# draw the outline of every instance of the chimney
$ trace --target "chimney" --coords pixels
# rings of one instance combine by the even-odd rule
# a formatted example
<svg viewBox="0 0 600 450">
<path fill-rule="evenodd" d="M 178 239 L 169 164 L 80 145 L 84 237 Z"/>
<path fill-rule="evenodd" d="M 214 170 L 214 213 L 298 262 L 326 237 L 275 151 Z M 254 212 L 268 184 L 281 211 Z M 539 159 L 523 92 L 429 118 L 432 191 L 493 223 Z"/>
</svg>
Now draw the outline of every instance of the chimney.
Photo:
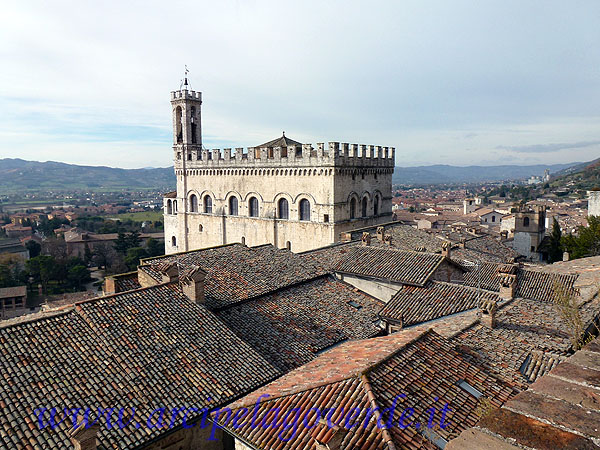
<svg viewBox="0 0 600 450">
<path fill-rule="evenodd" d="M 340 450 L 342 447 L 342 443 L 347 433 L 346 429 L 342 427 L 336 426 L 329 427 L 326 423 L 322 424 L 322 418 L 318 423 L 324 426 L 328 426 L 332 432 L 330 436 L 327 436 L 331 433 L 327 433 L 319 439 L 315 439 L 316 443 L 315 446 L 315 450 Z"/>
<path fill-rule="evenodd" d="M 500 284 L 499 297 L 502 299 L 512 300 L 515 296 L 517 281 L 517 265 L 507 265 L 509 266 L 502 267 L 498 270 L 499 284 Z"/>
<path fill-rule="evenodd" d="M 177 265 L 174 263 L 167 262 L 157 266 L 156 268 L 161 274 L 162 280 L 161 278 L 162 283 L 167 283 L 176 281 L 179 275 Z"/>
<path fill-rule="evenodd" d="M 460 242 L 459 243 L 459 248 L 464 249 L 466 245 L 466 240 L 465 238 L 461 238 Z"/>
<path fill-rule="evenodd" d="M 206 272 L 196 265 L 192 265 L 185 269 L 179 278 L 183 293 L 192 301 L 198 304 L 205 304 L 205 299 L 204 287 L 205 282 Z"/>
<path fill-rule="evenodd" d="M 377 239 L 382 242 L 384 241 L 385 233 L 385 229 L 383 226 L 379 226 L 376 231 Z"/>
<path fill-rule="evenodd" d="M 442 256 L 449 259 L 451 256 L 451 243 L 447 241 L 446 241 L 442 243 L 442 253 L 441 251 Z"/>
<path fill-rule="evenodd" d="M 569 252 L 565 252 L 567 251 L 563 252 L 562 260 L 564 261 L 568 261 L 570 260 L 570 256 Z"/>
<path fill-rule="evenodd" d="M 115 279 L 112 277 L 106 277 L 104 281 L 103 291 L 104 295 L 107 295 L 116 293 L 115 283 Z"/>
<path fill-rule="evenodd" d="M 491 329 L 496 328 L 496 320 L 497 302 L 493 300 L 486 299 L 482 299 L 479 304 L 480 314 L 481 312 L 480 320 L 483 325 Z"/>
<path fill-rule="evenodd" d="M 371 242 L 371 236 L 369 232 L 363 232 L 361 240 L 362 240 L 362 245 L 365 246 L 370 246 Z"/>
<path fill-rule="evenodd" d="M 81 425 L 76 428 L 72 428 L 68 431 L 68 435 L 73 445 L 74 450 L 96 450 L 98 447 L 97 436 L 100 428 L 98 423 L 92 425 L 88 428 L 78 421 Z"/>
<path fill-rule="evenodd" d="M 383 240 L 386 245 L 390 247 L 392 246 L 392 236 L 389 234 L 385 235 L 384 234 Z"/>
<path fill-rule="evenodd" d="M 352 233 L 350 232 L 344 232 L 340 233 L 340 241 L 343 242 L 350 242 L 352 239 Z"/>
</svg>

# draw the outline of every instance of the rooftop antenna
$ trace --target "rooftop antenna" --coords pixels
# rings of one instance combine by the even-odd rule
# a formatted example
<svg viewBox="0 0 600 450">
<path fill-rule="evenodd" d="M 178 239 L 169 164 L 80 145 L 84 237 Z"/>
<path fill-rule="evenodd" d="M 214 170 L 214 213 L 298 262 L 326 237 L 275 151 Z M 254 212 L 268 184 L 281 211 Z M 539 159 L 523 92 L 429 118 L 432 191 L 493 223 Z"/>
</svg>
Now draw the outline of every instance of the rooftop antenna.
<svg viewBox="0 0 600 450">
<path fill-rule="evenodd" d="M 185 65 L 184 78 L 181 83 L 180 86 L 180 90 L 191 90 L 191 84 L 189 83 L 187 75 L 188 75 L 189 71 L 189 70 L 187 67 L 187 65 Z"/>
</svg>

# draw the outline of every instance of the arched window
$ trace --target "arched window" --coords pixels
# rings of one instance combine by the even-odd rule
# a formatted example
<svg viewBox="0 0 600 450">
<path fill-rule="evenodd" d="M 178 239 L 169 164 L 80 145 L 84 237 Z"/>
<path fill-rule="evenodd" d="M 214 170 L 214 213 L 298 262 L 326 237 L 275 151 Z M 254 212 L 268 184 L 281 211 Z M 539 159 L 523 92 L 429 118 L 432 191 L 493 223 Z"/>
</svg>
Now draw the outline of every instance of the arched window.
<svg viewBox="0 0 600 450">
<path fill-rule="evenodd" d="M 238 201 L 237 197 L 233 196 L 229 198 L 229 214 L 233 216 L 237 216 L 238 214 Z"/>
<path fill-rule="evenodd" d="M 177 213 L 178 209 L 177 206 L 177 200 L 173 200 L 173 213 Z"/>
<path fill-rule="evenodd" d="M 196 113 L 196 109 L 193 105 L 191 108 L 190 118 L 191 130 L 191 138 L 192 144 L 196 144 L 197 142 L 197 134 Z"/>
<path fill-rule="evenodd" d="M 529 217 L 525 217 L 523 221 L 523 225 L 524 227 L 528 227 L 530 225 L 530 221 Z"/>
<path fill-rule="evenodd" d="M 198 197 L 194 194 L 193 193 L 190 197 L 190 211 L 193 212 L 198 212 Z"/>
<path fill-rule="evenodd" d="M 379 197 L 377 194 L 374 199 L 374 214 L 375 216 L 379 214 Z"/>
<path fill-rule="evenodd" d="M 258 217 L 259 213 L 259 206 L 258 199 L 255 197 L 251 197 L 249 200 L 249 216 L 252 217 Z"/>
<path fill-rule="evenodd" d="M 495 222 L 496 220 L 496 216 L 492 216 L 492 222 Z"/>
<path fill-rule="evenodd" d="M 283 198 L 281 198 L 278 202 L 278 218 L 281 219 L 289 219 L 289 205 L 287 199 Z"/>
<path fill-rule="evenodd" d="M 362 202 L 362 217 L 367 217 L 367 206 L 368 204 L 367 197 L 363 197 Z"/>
<path fill-rule="evenodd" d="M 167 214 L 172 214 L 173 212 L 172 206 L 172 202 L 169 198 L 169 200 L 167 200 L 167 207 L 166 205 L 167 210 Z"/>
<path fill-rule="evenodd" d="M 212 198 L 209 196 L 211 195 L 205 195 L 204 200 L 204 213 L 212 213 Z"/>
<path fill-rule="evenodd" d="M 177 245 L 176 237 L 174 236 L 172 236 L 171 241 L 172 247 L 176 247 Z"/>
<path fill-rule="evenodd" d="M 176 141 L 177 143 L 181 143 L 183 142 L 182 121 L 182 109 L 179 105 L 175 110 Z"/>
<path fill-rule="evenodd" d="M 306 199 L 302 199 L 299 204 L 299 219 L 302 221 L 310 221 L 310 202 Z"/>
<path fill-rule="evenodd" d="M 292 242 L 288 241 L 286 243 L 286 249 L 291 251 L 291 243 Z"/>
<path fill-rule="evenodd" d="M 350 202 L 350 218 L 353 219 L 356 217 L 356 199 L 354 198 L 352 198 Z"/>
</svg>

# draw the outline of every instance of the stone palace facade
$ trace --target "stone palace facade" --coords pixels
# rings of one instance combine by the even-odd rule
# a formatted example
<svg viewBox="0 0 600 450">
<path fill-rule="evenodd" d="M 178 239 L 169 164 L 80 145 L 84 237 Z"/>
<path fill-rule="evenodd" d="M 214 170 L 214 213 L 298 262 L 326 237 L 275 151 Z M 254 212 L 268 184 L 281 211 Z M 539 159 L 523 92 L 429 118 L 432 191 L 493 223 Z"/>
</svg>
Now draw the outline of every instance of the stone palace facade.
<svg viewBox="0 0 600 450">
<path fill-rule="evenodd" d="M 177 190 L 164 196 L 165 247 L 168 254 L 237 242 L 252 246 L 270 243 L 279 248 L 288 248 L 295 252 L 321 247 L 338 241 L 342 232 L 390 221 L 392 214 L 391 183 L 395 159 L 395 148 L 334 142 L 303 145 L 284 136 L 256 147 L 208 150 L 202 146 L 201 112 L 202 93 L 188 89 L 187 80 L 180 90 L 170 93 L 173 117 L 173 137 L 174 167 L 177 180 Z"/>
</svg>

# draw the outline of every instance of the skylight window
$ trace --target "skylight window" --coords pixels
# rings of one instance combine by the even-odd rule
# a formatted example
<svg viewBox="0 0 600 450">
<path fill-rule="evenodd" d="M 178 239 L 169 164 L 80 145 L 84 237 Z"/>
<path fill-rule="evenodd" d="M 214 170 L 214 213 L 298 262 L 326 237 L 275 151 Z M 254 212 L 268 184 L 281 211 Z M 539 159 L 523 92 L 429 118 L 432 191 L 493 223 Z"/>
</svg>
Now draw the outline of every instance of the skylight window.
<svg viewBox="0 0 600 450">
<path fill-rule="evenodd" d="M 423 428 L 425 429 L 422 429 L 422 435 L 431 442 L 439 448 L 443 449 L 447 446 L 448 441 L 431 429 L 427 428 Z"/>
<path fill-rule="evenodd" d="M 362 307 L 360 304 L 353 300 L 347 302 L 349 305 L 359 310 L 363 308 Z"/>
<path fill-rule="evenodd" d="M 457 384 L 460 388 L 472 395 L 476 398 L 478 399 L 483 396 L 483 393 L 478 390 L 465 381 L 464 380 L 460 380 Z"/>
</svg>

